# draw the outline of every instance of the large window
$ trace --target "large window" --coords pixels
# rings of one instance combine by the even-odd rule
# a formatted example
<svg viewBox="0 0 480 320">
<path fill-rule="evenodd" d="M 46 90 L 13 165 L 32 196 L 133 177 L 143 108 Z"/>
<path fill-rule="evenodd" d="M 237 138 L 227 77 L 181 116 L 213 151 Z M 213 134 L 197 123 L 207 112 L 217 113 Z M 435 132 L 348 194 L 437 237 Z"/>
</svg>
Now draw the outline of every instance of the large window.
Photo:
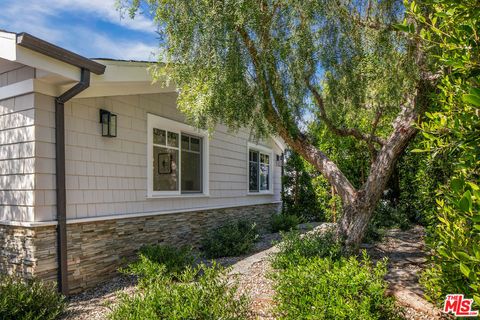
<svg viewBox="0 0 480 320">
<path fill-rule="evenodd" d="M 271 185 L 272 181 L 271 170 L 272 170 L 271 165 L 272 157 L 271 152 L 265 148 L 253 147 L 249 146 L 248 153 L 248 169 L 249 173 L 248 188 L 249 193 L 271 193 L 273 190 Z"/>
<path fill-rule="evenodd" d="M 149 114 L 148 119 L 149 141 L 149 163 L 148 167 L 149 173 L 149 196 L 153 197 L 158 196 L 169 196 L 193 194 L 208 194 L 208 179 L 203 177 L 208 177 L 208 167 L 206 166 L 208 147 L 208 140 L 204 133 L 200 133 L 190 126 L 184 124 Z"/>
</svg>

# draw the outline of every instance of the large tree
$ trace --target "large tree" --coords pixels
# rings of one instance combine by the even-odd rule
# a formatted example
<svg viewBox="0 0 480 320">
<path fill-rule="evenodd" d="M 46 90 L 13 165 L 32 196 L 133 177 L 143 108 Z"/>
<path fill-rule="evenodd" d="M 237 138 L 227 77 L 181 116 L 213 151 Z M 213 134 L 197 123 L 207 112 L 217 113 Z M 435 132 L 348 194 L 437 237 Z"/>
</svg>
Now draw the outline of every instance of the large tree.
<svg viewBox="0 0 480 320">
<path fill-rule="evenodd" d="M 192 123 L 200 127 L 214 128 L 217 123 L 224 123 L 234 130 L 246 126 L 253 128 L 258 135 L 273 133 L 283 138 L 288 145 L 316 168 L 335 188 L 342 200 L 344 212 L 339 223 L 339 234 L 345 237 L 347 247 L 354 248 L 358 246 L 376 206 L 389 180 L 396 161 L 417 131 L 415 124 L 423 112 L 431 86 L 419 42 L 406 37 L 410 24 L 399 27 L 404 17 L 403 2 L 394 0 L 188 0 L 124 0 L 123 6 L 133 16 L 140 10 L 153 15 L 158 27 L 161 49 L 159 61 L 153 72 L 159 79 L 166 74 L 179 88 L 178 106 Z M 350 180 L 328 156 L 326 150 L 321 150 L 304 131 L 306 119 L 319 122 L 337 136 L 359 140 L 370 155 L 370 169 L 362 184 L 355 186 Z"/>
</svg>

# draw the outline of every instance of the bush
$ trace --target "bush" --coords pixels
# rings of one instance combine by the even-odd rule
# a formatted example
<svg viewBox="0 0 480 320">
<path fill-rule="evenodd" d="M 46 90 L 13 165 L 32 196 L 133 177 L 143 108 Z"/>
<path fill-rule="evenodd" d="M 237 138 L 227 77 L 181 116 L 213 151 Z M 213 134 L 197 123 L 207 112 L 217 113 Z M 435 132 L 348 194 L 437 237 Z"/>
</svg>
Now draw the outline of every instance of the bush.
<svg viewBox="0 0 480 320">
<path fill-rule="evenodd" d="M 407 230 L 412 227 L 412 222 L 410 221 L 408 216 L 404 210 L 398 206 L 397 208 L 392 205 L 389 201 L 382 199 L 378 204 L 375 210 L 374 216 L 369 223 L 365 236 L 363 240 L 368 243 L 376 242 L 381 241 L 385 233 L 386 229 L 396 228 L 400 228 L 402 230 Z"/>
<path fill-rule="evenodd" d="M 340 242 L 336 240 L 333 232 L 318 233 L 312 232 L 302 235 L 297 231 L 293 231 L 282 234 L 282 239 L 279 245 L 280 252 L 273 256 L 272 266 L 277 269 L 284 269 L 298 264 L 306 258 L 317 257 L 328 257 L 334 259 L 338 259 L 342 254 L 342 247 Z"/>
<path fill-rule="evenodd" d="M 178 248 L 170 245 L 148 245 L 141 248 L 138 253 L 139 259 L 135 262 L 131 264 L 126 268 L 121 270 L 124 273 L 129 274 L 133 274 L 139 277 L 141 282 L 145 280 L 148 281 L 158 275 L 165 273 L 175 278 L 187 267 L 193 265 L 195 259 L 191 247 L 186 246 Z"/>
<path fill-rule="evenodd" d="M 375 265 L 371 262 L 365 252 L 360 262 L 356 257 L 342 257 L 337 260 L 330 258 L 302 258 L 298 265 L 290 264 L 290 267 L 280 271 L 272 276 L 275 281 L 274 287 L 276 292 L 274 299 L 276 303 L 276 311 L 278 319 L 393 319 L 400 318 L 395 315 L 394 299 L 384 295 L 387 285 L 383 278 L 387 272 L 385 260 Z"/>
<path fill-rule="evenodd" d="M 210 268 L 202 264 L 195 268 L 187 267 L 178 277 L 178 281 L 173 280 L 164 270 L 157 274 L 155 280 L 150 282 L 143 290 L 132 295 L 123 294 L 120 298 L 120 302 L 110 315 L 112 320 L 175 319 L 246 319 L 248 314 L 248 300 L 243 294 L 238 297 L 237 286 L 231 284 L 226 276 L 226 270 L 215 264 Z"/>
<path fill-rule="evenodd" d="M 289 231 L 292 229 L 296 228 L 300 222 L 299 218 L 296 215 L 283 213 L 281 214 L 276 214 L 272 215 L 271 221 L 270 224 L 270 230 L 273 232 L 285 231 Z"/>
<path fill-rule="evenodd" d="M 202 242 L 202 247 L 205 252 L 205 255 L 209 258 L 215 258 L 227 256 L 237 256 L 251 251 L 258 236 L 256 225 L 244 220 L 240 220 L 238 221 L 227 224 L 207 233 Z"/>
<path fill-rule="evenodd" d="M 66 303 L 63 296 L 57 292 L 56 286 L 51 283 L 45 283 L 37 279 L 25 280 L 9 276 L 0 276 L 0 319 L 31 320 L 49 320 L 58 318 L 63 312 L 66 306 Z"/>
</svg>

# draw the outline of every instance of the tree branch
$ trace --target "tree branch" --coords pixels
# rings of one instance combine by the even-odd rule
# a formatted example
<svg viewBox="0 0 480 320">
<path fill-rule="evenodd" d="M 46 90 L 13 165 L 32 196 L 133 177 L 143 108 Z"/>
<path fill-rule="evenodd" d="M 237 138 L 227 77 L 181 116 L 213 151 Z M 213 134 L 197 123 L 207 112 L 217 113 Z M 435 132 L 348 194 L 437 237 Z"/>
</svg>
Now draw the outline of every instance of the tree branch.
<svg viewBox="0 0 480 320">
<path fill-rule="evenodd" d="M 285 127 L 284 123 L 275 108 L 271 99 L 270 91 L 265 73 L 260 64 L 258 52 L 253 42 L 249 36 L 247 31 L 241 25 L 237 29 L 249 53 L 256 72 L 258 82 L 264 93 L 265 98 L 264 105 L 264 110 L 266 119 L 270 124 L 292 149 L 298 153 L 303 157 L 325 176 L 331 185 L 335 186 L 343 202 L 347 204 L 354 201 L 356 194 L 356 190 L 350 182 L 334 162 L 329 159 L 326 155 L 310 143 L 305 135 L 301 133 L 299 129 L 295 125 L 295 136 Z"/>
<path fill-rule="evenodd" d="M 334 125 L 331 120 L 327 117 L 324 105 L 323 99 L 317 89 L 312 85 L 308 79 L 304 79 L 308 88 L 312 93 L 320 113 L 318 114 L 330 131 L 339 136 L 351 136 L 359 140 L 365 141 L 369 145 L 373 148 L 372 141 L 382 146 L 385 144 L 385 140 L 379 137 L 372 134 L 368 135 L 354 128 L 339 128 Z"/>
</svg>

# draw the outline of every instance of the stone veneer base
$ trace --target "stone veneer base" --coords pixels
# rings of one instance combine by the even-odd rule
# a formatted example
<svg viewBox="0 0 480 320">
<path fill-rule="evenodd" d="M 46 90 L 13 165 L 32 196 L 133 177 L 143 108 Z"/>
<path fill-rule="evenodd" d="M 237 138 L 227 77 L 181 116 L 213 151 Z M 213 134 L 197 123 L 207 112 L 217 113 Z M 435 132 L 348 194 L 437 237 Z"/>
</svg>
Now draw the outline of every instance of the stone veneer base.
<svg viewBox="0 0 480 320">
<path fill-rule="evenodd" d="M 209 230 L 236 219 L 246 219 L 256 222 L 259 227 L 267 227 L 271 214 L 279 209 L 280 203 L 195 211 L 151 216 L 144 216 L 70 224 L 67 225 L 68 257 L 68 276 L 70 293 L 77 293 L 109 279 L 116 275 L 118 268 L 134 258 L 137 250 L 142 246 L 148 244 L 156 244 L 189 245 L 198 246 L 204 233 Z M 0 225 L 0 273 L 15 274 L 24 278 L 37 277 L 48 281 L 57 279 L 57 249 L 56 226 L 29 227 Z"/>
</svg>

